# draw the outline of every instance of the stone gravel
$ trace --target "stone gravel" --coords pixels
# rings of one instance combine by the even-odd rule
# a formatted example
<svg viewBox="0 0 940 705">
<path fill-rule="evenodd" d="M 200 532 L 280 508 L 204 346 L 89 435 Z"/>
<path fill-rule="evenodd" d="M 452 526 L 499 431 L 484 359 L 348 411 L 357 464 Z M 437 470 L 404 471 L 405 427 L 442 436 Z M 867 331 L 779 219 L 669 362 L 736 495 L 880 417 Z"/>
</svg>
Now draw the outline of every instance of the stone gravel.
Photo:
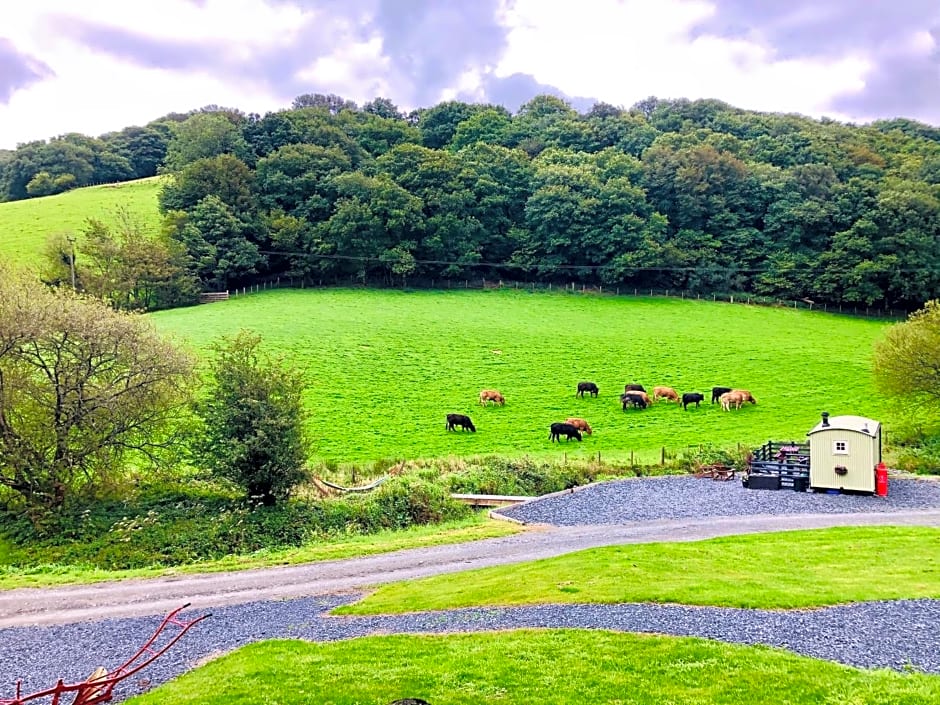
<svg viewBox="0 0 940 705">
<path fill-rule="evenodd" d="M 215 609 L 212 616 L 197 625 L 160 658 L 115 691 L 117 701 L 161 684 L 213 657 L 255 641 L 280 637 L 329 641 L 373 634 L 471 632 L 524 628 L 580 628 L 704 637 L 733 643 L 766 645 L 862 668 L 886 668 L 940 674 L 940 600 L 927 599 L 867 602 L 814 610 L 782 611 L 637 604 L 611 605 L 543 605 L 527 607 L 469 609 L 390 616 L 332 617 L 328 611 L 359 598 L 355 593 L 320 597 L 248 603 Z M 737 481 L 715 482 L 687 477 L 663 477 L 608 482 L 543 498 L 501 511 L 520 521 L 561 525 L 614 524 L 673 518 L 770 514 L 877 512 L 940 508 L 940 483 L 915 480 L 893 480 L 888 498 L 772 491 L 746 490 Z M 68 683 L 84 679 L 99 665 L 114 669 L 139 647 L 160 623 L 160 616 L 83 622 L 66 625 L 0 628 L 0 700 L 13 697 L 15 680 L 23 680 L 23 693 L 49 687 L 61 676 Z M 182 615 L 191 619 L 200 613 L 190 610 Z"/>
<path fill-rule="evenodd" d="M 572 491 L 555 494 L 499 510 L 501 515 L 526 523 L 540 523 L 562 526 L 621 524 L 640 521 L 728 516 L 811 514 L 842 514 L 866 512 L 897 512 L 907 510 L 940 508 L 940 482 L 928 479 L 892 479 L 887 497 L 860 495 L 799 492 L 789 489 L 774 491 L 745 489 L 739 480 L 720 481 L 704 480 L 689 476 L 664 476 L 649 478 L 636 478 L 592 484 Z"/>
</svg>

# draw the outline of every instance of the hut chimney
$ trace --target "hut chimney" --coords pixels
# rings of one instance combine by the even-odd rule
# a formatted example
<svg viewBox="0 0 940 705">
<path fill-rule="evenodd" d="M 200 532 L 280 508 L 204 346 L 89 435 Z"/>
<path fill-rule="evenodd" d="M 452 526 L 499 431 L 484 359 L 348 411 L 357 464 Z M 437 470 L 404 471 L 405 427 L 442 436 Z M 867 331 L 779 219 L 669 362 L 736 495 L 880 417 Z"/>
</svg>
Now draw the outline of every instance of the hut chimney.
<svg viewBox="0 0 940 705">
<path fill-rule="evenodd" d="M 821 423 L 822 427 L 827 427 L 830 425 L 829 422 L 828 417 L 829 419 L 829 413 L 824 411 L 821 415 L 822 419 Z"/>
</svg>

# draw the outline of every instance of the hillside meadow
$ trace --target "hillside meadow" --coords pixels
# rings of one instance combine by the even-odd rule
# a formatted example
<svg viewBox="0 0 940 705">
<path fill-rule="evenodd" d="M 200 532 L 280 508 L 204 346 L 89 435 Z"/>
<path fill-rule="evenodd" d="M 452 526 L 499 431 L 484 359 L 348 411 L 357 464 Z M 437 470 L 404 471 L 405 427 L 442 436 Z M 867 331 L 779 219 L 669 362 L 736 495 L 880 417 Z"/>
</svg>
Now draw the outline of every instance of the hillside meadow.
<svg viewBox="0 0 940 705">
<path fill-rule="evenodd" d="M 99 220 L 112 227 L 119 225 L 121 211 L 126 213 L 147 232 L 157 232 L 160 224 L 157 196 L 161 186 L 161 177 L 152 177 L 134 181 L 87 187 L 55 195 L 19 201 L 0 203 L 0 259 L 21 264 L 32 264 L 42 252 L 49 236 L 59 234 L 80 236 L 89 218 Z"/>
<path fill-rule="evenodd" d="M 671 455 L 698 445 L 732 446 L 803 438 L 823 411 L 883 418 L 883 400 L 874 390 L 870 369 L 871 348 L 888 323 L 800 310 L 664 298 L 613 297 L 514 290 L 466 291 L 410 291 L 339 289 L 265 291 L 207 305 L 151 314 L 154 325 L 204 355 L 211 341 L 247 328 L 262 334 L 265 348 L 303 370 L 307 381 L 306 406 L 310 415 L 311 459 L 335 463 L 493 454 L 568 457 L 602 456 L 605 461 L 658 459 L 664 446 Z M 621 410 L 618 393 L 630 382 L 704 393 L 707 400 L 698 408 L 660 402 L 645 410 Z M 710 403 L 710 387 L 718 385 L 751 389 L 758 403 L 729 413 Z M 569 416 L 586 418 L 595 431 L 582 442 L 549 442 L 549 425 Z M 470 414 L 478 433 L 445 431 L 446 413 Z M 480 407 L 477 396 L 482 388 L 498 388 L 506 397 L 505 407 Z M 576 384 L 583 379 L 599 384 L 599 397 L 575 398 Z"/>
</svg>

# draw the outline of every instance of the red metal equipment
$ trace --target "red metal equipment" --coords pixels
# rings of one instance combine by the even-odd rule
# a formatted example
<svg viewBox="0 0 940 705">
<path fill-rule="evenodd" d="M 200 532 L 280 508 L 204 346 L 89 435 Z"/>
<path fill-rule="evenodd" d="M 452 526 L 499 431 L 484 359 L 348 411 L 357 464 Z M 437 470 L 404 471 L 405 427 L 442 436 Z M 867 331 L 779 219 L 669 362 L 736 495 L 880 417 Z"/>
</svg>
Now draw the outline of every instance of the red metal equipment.
<svg viewBox="0 0 940 705">
<path fill-rule="evenodd" d="M 884 462 L 880 462 L 876 465 L 875 472 L 875 494 L 878 496 L 885 497 L 888 493 L 888 474 L 886 466 Z"/>
<path fill-rule="evenodd" d="M 137 673 L 162 655 L 180 639 L 190 628 L 210 615 L 210 612 L 191 620 L 178 619 L 177 615 L 190 605 L 187 603 L 168 614 L 153 634 L 134 655 L 117 668 L 111 671 L 101 668 L 97 669 L 87 680 L 77 683 L 65 684 L 61 678 L 54 687 L 21 696 L 21 681 L 16 683 L 16 695 L 11 699 L 0 698 L 0 705 L 17 705 L 44 698 L 50 698 L 49 705 L 59 705 L 63 695 L 75 694 L 69 705 L 93 705 L 111 700 L 113 690 L 116 684 Z M 180 628 L 177 633 L 161 644 L 156 644 L 165 630 L 170 626 Z"/>
</svg>

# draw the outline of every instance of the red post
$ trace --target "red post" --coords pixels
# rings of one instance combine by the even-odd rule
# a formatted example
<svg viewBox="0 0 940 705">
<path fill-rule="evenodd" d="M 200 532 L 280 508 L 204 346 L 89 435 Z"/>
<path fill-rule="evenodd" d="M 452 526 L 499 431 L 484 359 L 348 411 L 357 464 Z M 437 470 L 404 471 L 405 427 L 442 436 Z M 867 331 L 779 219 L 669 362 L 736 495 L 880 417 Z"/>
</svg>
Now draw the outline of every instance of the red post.
<svg viewBox="0 0 940 705">
<path fill-rule="evenodd" d="M 875 469 L 875 492 L 877 496 L 884 497 L 888 495 L 888 475 L 886 466 L 883 462 L 879 462 Z"/>
</svg>

